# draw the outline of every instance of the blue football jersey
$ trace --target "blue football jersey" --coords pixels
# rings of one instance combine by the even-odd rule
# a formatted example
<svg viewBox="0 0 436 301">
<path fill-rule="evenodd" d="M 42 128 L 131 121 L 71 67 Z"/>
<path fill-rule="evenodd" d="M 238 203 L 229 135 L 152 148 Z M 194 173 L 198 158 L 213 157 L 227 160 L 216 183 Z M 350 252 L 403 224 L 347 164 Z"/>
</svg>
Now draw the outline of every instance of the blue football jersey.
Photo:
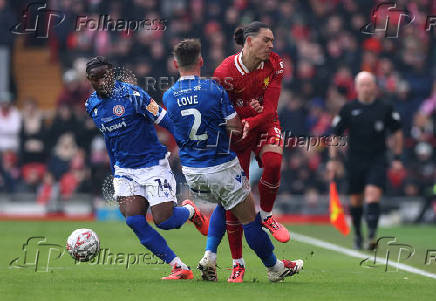
<svg viewBox="0 0 436 301">
<path fill-rule="evenodd" d="M 230 102 L 226 91 L 214 81 L 209 79 L 202 79 L 196 76 L 181 77 L 169 90 L 168 88 L 163 97 L 163 102 L 166 107 L 168 115 L 172 121 L 173 125 L 173 134 L 180 149 L 179 154 L 182 165 L 187 167 L 202 168 L 215 166 L 235 159 L 235 153 L 230 150 L 229 138 L 226 129 L 226 120 L 236 117 L 236 114 L 234 109 Z"/>
<path fill-rule="evenodd" d="M 154 125 L 160 123 L 166 113 L 146 92 L 139 87 L 122 82 L 116 81 L 112 95 L 108 98 L 100 98 L 95 91 L 85 103 L 86 111 L 93 120 L 95 124 L 103 134 L 110 159 L 112 170 L 115 165 L 122 168 L 137 168 L 150 167 L 159 164 L 159 161 L 165 157 L 167 151 L 166 147 L 159 142 Z"/>
</svg>

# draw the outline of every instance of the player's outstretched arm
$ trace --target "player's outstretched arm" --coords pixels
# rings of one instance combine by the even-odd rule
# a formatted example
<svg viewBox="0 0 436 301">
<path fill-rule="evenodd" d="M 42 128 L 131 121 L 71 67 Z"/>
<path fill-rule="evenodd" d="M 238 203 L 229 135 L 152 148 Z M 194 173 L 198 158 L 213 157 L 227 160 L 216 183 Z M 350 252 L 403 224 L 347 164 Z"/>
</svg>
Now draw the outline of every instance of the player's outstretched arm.
<svg viewBox="0 0 436 301">
<path fill-rule="evenodd" d="M 403 143 L 404 138 L 403 137 L 403 133 L 400 128 L 399 130 L 392 134 L 393 141 L 392 146 L 392 151 L 394 155 L 392 162 L 392 165 L 393 169 L 400 170 L 398 169 L 403 169 L 402 159 Z"/>
<path fill-rule="evenodd" d="M 392 167 L 397 170 L 403 168 L 402 161 L 403 144 L 404 136 L 403 138 L 402 124 L 400 114 L 396 111 L 392 105 L 389 105 L 388 110 L 387 119 L 386 123 L 392 134 L 392 152 L 394 155 L 392 162 Z"/>
<path fill-rule="evenodd" d="M 167 114 L 167 111 L 156 103 L 153 98 L 152 98 L 143 90 L 137 87 L 138 91 L 133 91 L 133 96 L 135 108 L 138 113 L 143 115 L 152 122 L 167 129 L 173 135 L 173 123 Z"/>
<path fill-rule="evenodd" d="M 332 133 L 329 140 L 333 142 L 329 145 L 329 160 L 327 166 L 328 177 L 331 181 L 335 179 L 335 176 L 339 173 L 340 167 L 337 145 L 332 141 L 337 141 L 339 136 L 344 134 L 345 130 L 349 128 L 349 111 L 346 106 L 343 106 L 340 111 L 338 115 L 334 117 L 331 127 Z"/>
<path fill-rule="evenodd" d="M 221 107 L 222 116 L 225 120 L 226 124 L 226 129 L 228 133 L 229 137 L 230 144 L 241 139 L 243 131 L 243 126 L 241 120 L 235 111 L 231 103 L 227 92 L 221 87 L 219 87 L 218 90 L 220 101 L 219 103 Z"/>
<path fill-rule="evenodd" d="M 226 128 L 230 139 L 230 143 L 234 142 L 241 139 L 242 135 L 242 131 L 243 127 L 242 128 L 242 123 L 238 115 L 234 115 L 236 116 L 230 119 L 227 119 Z"/>
<path fill-rule="evenodd" d="M 264 123 L 273 121 L 276 113 L 280 95 L 283 76 L 283 68 L 279 69 L 281 70 L 276 71 L 270 83 L 264 93 L 263 100 L 263 104 L 262 111 L 255 116 L 245 119 L 249 124 L 250 129 L 254 129 Z"/>
<path fill-rule="evenodd" d="M 113 176 L 115 171 L 114 168 L 115 160 L 114 155 L 111 148 L 110 143 L 107 137 L 104 137 L 106 147 L 110 161 L 110 165 Z"/>
</svg>

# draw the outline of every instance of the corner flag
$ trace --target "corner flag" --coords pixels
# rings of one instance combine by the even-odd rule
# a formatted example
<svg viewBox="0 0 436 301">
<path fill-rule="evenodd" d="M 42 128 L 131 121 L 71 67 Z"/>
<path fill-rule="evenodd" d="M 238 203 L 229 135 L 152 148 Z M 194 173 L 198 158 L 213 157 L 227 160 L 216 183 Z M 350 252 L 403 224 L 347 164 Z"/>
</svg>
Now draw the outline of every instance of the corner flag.
<svg viewBox="0 0 436 301">
<path fill-rule="evenodd" d="M 336 183 L 332 180 L 330 183 L 330 220 L 331 224 L 335 226 L 344 236 L 348 235 L 350 231 L 348 224 L 346 223 L 343 208 L 338 196 Z"/>
</svg>

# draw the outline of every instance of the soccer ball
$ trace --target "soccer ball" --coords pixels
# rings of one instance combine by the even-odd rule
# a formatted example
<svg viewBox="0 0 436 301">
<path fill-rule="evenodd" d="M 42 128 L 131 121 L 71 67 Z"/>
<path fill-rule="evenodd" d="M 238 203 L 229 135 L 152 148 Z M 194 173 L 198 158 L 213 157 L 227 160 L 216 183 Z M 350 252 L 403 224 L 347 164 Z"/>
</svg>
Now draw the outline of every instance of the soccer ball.
<svg viewBox="0 0 436 301">
<path fill-rule="evenodd" d="M 89 261 L 97 255 L 100 249 L 100 243 L 99 239 L 97 235 L 93 230 L 89 229 L 75 229 L 67 239 L 66 248 L 68 252 L 75 260 L 83 262 Z"/>
</svg>

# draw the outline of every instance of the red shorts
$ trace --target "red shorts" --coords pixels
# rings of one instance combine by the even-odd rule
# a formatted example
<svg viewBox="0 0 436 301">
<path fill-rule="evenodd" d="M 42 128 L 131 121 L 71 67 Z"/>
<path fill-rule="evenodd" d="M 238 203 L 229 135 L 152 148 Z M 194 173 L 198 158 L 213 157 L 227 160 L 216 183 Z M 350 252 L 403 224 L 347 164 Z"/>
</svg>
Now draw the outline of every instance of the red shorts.
<svg viewBox="0 0 436 301">
<path fill-rule="evenodd" d="M 256 160 L 257 160 L 260 168 L 262 168 L 262 161 L 260 157 L 260 151 L 264 145 L 275 145 L 283 147 L 284 141 L 281 131 L 280 123 L 278 121 L 273 123 L 266 127 L 260 127 L 250 131 L 248 135 L 244 140 L 240 140 L 232 144 L 232 149 L 237 155 L 241 165 L 243 169 L 247 176 L 250 174 L 248 172 L 250 159 L 251 152 L 254 152 Z"/>
</svg>

